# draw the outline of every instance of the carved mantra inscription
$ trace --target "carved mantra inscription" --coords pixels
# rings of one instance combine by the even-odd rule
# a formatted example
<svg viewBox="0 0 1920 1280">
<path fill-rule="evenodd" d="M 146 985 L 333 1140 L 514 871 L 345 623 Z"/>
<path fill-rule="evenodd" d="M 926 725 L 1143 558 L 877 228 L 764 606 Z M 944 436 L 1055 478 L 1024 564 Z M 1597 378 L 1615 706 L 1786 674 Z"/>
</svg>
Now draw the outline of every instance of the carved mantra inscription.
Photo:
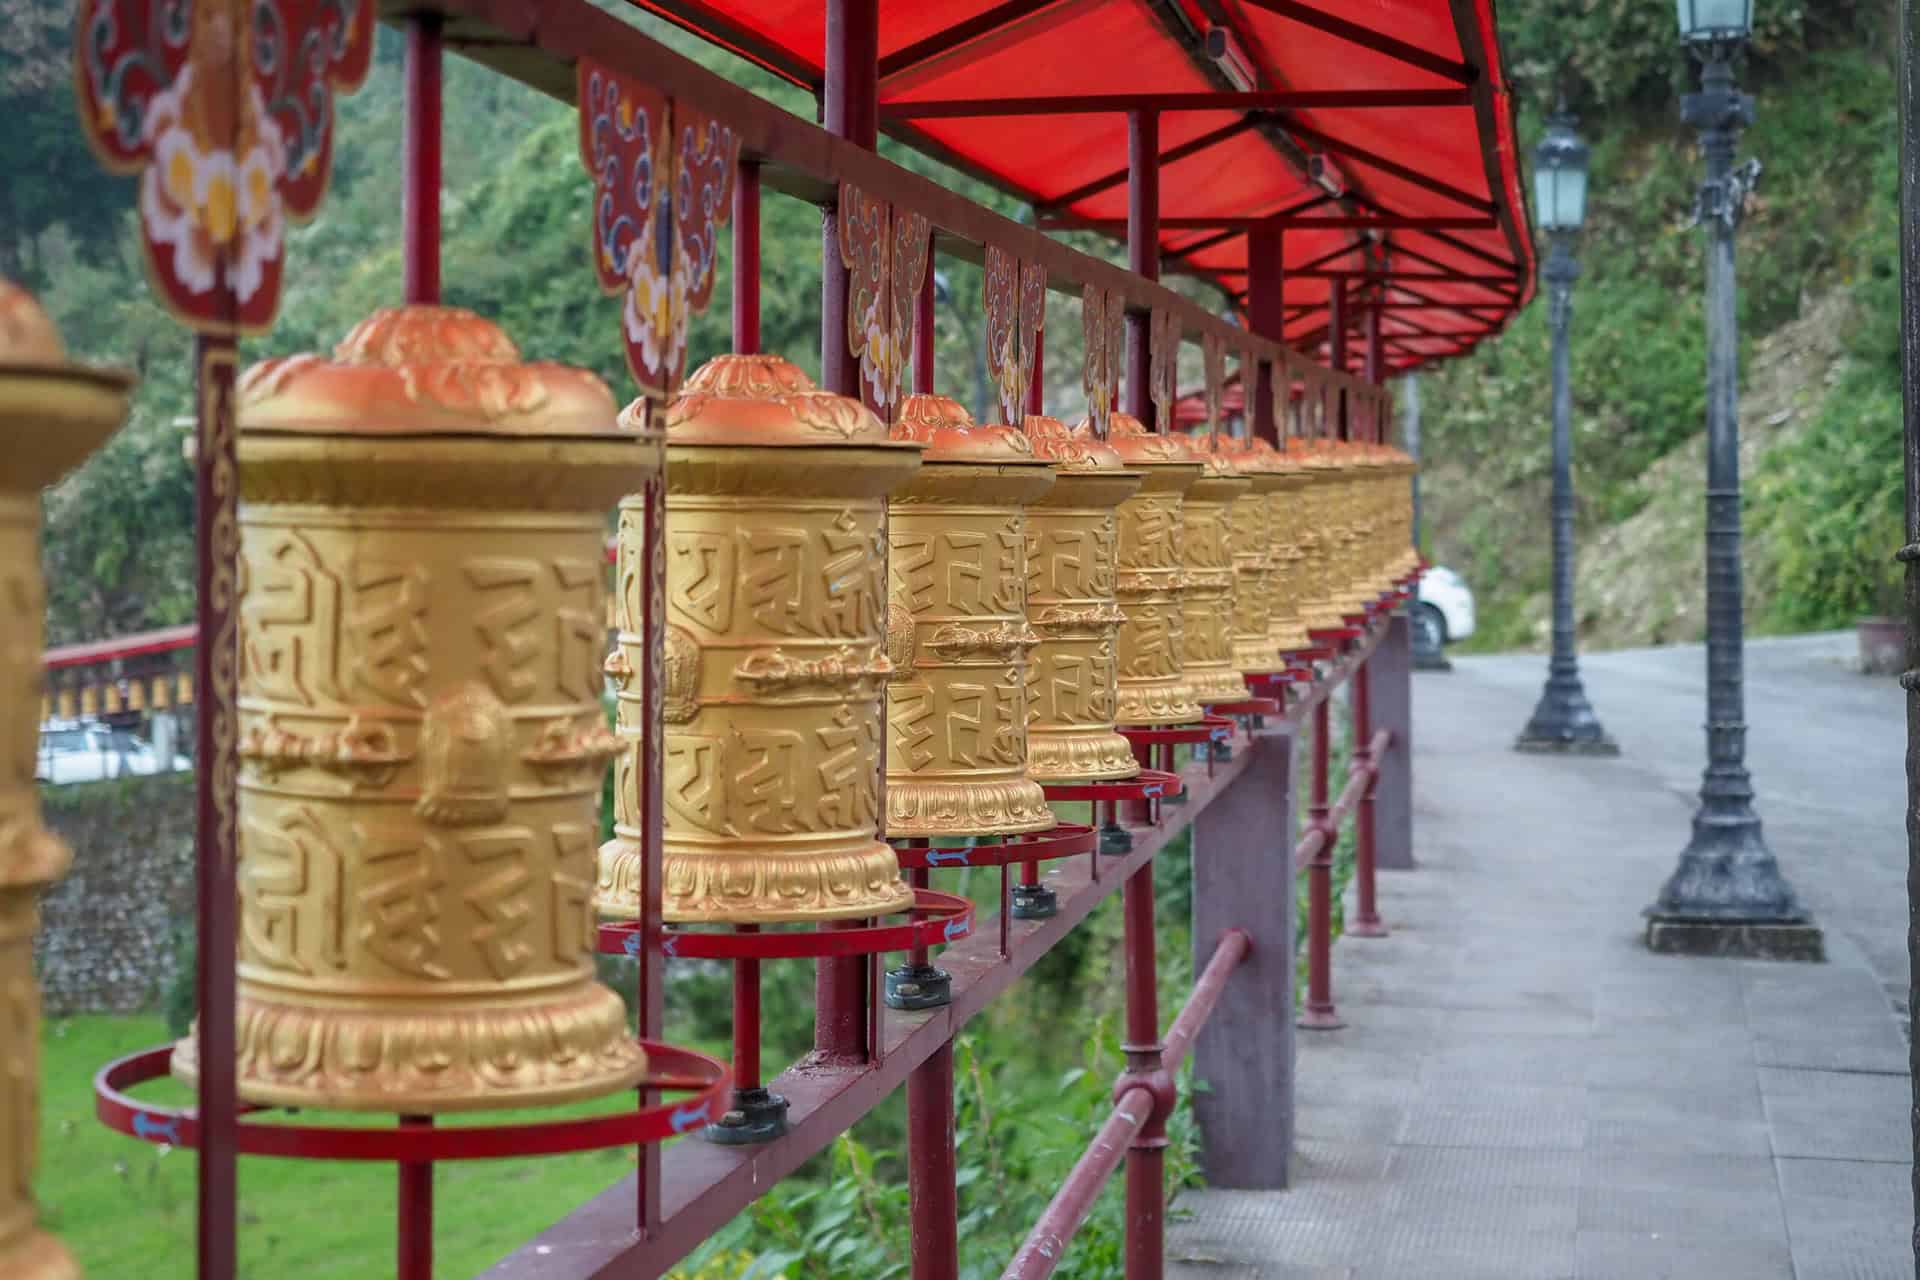
<svg viewBox="0 0 1920 1280">
<path fill-rule="evenodd" d="M 574 1096 L 621 1087 L 643 1067 L 614 994 L 594 984 L 592 892 L 600 785 L 607 762 L 621 752 L 602 711 L 607 587 L 600 512 L 502 509 L 503 481 L 487 509 L 394 516 L 381 507 L 314 514 L 314 506 L 255 501 L 242 508 L 239 617 L 240 797 L 240 1091 L 249 1100 L 427 1111 Z M 176 1068 L 195 1074 L 197 1048 L 189 1042 L 176 1054 Z M 426 1044 L 440 1068 L 422 1067 Z"/>
</svg>

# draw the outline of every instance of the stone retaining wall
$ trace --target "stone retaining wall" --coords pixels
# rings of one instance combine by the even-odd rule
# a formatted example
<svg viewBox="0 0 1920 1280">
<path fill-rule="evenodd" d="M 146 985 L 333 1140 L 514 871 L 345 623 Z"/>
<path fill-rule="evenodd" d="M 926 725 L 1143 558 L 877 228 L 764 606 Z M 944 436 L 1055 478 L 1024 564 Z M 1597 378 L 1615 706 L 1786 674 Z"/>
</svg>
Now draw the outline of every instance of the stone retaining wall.
<svg viewBox="0 0 1920 1280">
<path fill-rule="evenodd" d="M 74 850 L 71 872 L 44 897 L 35 953 L 47 1016 L 92 1012 L 132 1012 L 159 1008 L 181 958 L 175 943 L 175 929 L 191 931 L 194 917 L 193 821 L 195 809 L 192 772 L 43 789 L 47 824 Z"/>
</svg>

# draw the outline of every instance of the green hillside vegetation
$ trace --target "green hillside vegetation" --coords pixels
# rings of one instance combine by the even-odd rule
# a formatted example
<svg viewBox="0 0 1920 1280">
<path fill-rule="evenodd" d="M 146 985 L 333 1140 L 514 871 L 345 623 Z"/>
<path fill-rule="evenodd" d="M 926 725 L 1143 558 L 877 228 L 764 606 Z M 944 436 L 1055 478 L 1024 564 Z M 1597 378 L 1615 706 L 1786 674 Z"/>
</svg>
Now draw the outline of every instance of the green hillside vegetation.
<svg viewBox="0 0 1920 1280">
<path fill-rule="evenodd" d="M 1897 600 L 1892 552 L 1900 542 L 1896 116 L 1891 63 L 1893 9 L 1883 3 L 1758 4 L 1760 28 L 1740 80 L 1757 97 L 1757 121 L 1741 147 L 1766 167 L 1739 239 L 1749 623 L 1759 631 L 1842 627 Z M 1688 227 L 1701 164 L 1692 132 L 1678 120 L 1678 98 L 1695 76 L 1674 39 L 1670 4 L 1613 2 L 1574 6 L 1509 0 L 1501 9 L 1511 62 L 1530 90 L 1521 128 L 1524 147 L 1537 138 L 1562 59 L 1595 166 L 1572 326 L 1575 472 L 1581 545 L 1581 627 L 1592 643 L 1625 644 L 1696 640 L 1701 633 L 1704 352 L 1701 233 Z M 1477 591 L 1482 625 L 1473 647 L 1493 650 L 1544 644 L 1548 586 L 1549 334 L 1545 303 L 1516 318 L 1505 335 L 1422 379 L 1428 537 L 1434 556 L 1460 570 Z"/>
</svg>

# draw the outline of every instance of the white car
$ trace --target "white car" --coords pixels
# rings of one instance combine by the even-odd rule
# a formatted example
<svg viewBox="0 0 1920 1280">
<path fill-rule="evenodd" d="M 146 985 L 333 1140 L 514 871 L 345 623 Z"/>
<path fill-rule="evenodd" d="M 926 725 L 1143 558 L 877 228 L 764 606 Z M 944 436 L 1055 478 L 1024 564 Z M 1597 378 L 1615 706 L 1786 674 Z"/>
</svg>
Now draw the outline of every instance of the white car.
<svg viewBox="0 0 1920 1280">
<path fill-rule="evenodd" d="M 102 781 L 125 776 L 143 776 L 192 768 L 190 759 L 177 754 L 169 761 L 150 743 L 128 731 L 118 730 L 98 721 L 62 721 L 41 726 L 35 776 L 40 783 L 55 785 Z"/>
<path fill-rule="evenodd" d="M 1417 599 L 1411 614 L 1414 644 L 1417 650 L 1437 655 L 1444 645 L 1466 639 L 1472 635 L 1475 627 L 1475 610 L 1472 592 L 1459 575 L 1450 569 L 1436 565 L 1429 569 L 1420 580 Z"/>
</svg>

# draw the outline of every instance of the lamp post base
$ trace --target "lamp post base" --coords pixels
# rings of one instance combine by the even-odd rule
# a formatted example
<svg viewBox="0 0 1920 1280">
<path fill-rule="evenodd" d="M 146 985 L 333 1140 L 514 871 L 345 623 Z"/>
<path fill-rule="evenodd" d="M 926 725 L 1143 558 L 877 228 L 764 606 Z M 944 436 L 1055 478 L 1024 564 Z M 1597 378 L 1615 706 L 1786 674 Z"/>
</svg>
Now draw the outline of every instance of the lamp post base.
<svg viewBox="0 0 1920 1280">
<path fill-rule="evenodd" d="M 1734 921 L 1695 919 L 1650 915 L 1645 940 L 1649 951 L 1664 954 L 1755 959 L 1818 963 L 1825 961 L 1823 930 L 1812 922 L 1753 923 Z"/>
<path fill-rule="evenodd" d="M 1519 736 L 1514 743 L 1514 750 L 1524 753 L 1616 757 L 1621 754 L 1618 744 L 1604 733 L 1594 738 L 1571 738 L 1538 736 L 1529 732 Z"/>
<path fill-rule="evenodd" d="M 1655 903 L 1646 909 L 1648 949 L 1661 953 L 1820 962 L 1825 959 L 1822 931 L 1796 897 L 1763 837 L 1759 819 L 1751 810 L 1744 770 L 1735 767 L 1709 771 L 1703 811 L 1695 816 L 1693 837 Z"/>
</svg>

